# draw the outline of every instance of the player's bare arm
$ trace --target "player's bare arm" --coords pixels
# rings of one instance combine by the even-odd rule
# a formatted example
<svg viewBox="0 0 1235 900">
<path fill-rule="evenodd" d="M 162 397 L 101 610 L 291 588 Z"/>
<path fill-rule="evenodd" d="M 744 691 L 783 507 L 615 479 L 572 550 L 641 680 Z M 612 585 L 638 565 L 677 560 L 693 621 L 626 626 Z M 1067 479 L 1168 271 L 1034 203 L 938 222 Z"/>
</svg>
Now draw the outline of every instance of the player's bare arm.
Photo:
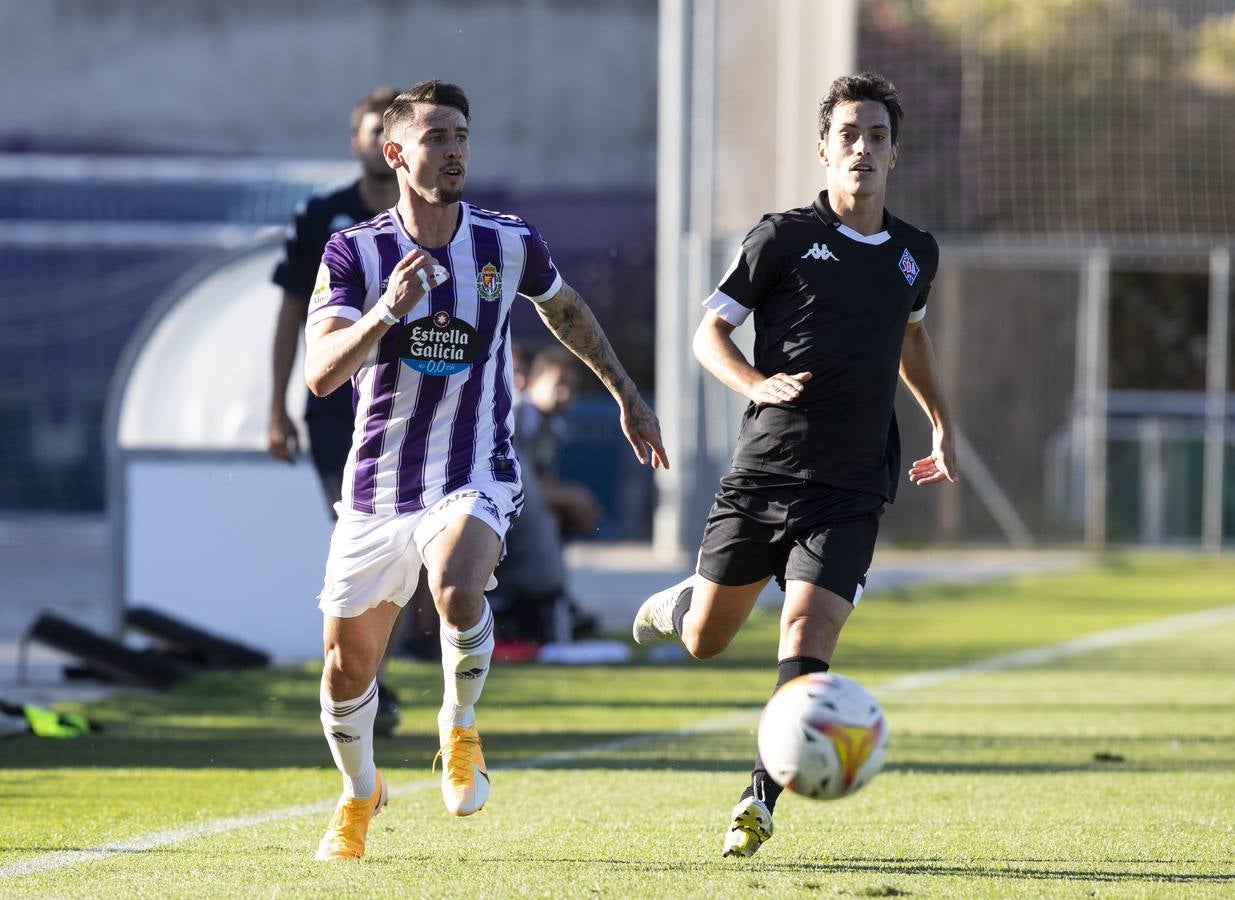
<svg viewBox="0 0 1235 900">
<path fill-rule="evenodd" d="M 922 321 L 909 323 L 902 348 L 899 371 L 901 377 L 926 414 L 932 425 L 932 455 L 914 461 L 909 470 L 910 481 L 919 486 L 944 481 L 957 482 L 957 470 L 951 420 L 943 394 L 931 341 Z"/>
<path fill-rule="evenodd" d="M 300 333 L 303 329 L 307 311 L 307 302 L 285 291 L 276 322 L 272 356 L 272 388 L 268 426 L 268 450 L 275 458 L 291 463 L 299 450 L 300 438 L 286 408 L 286 394 Z"/>
<path fill-rule="evenodd" d="M 578 293 L 564 282 L 559 291 L 549 300 L 536 304 L 537 311 L 555 337 L 593 371 L 617 401 L 621 412 L 621 427 L 639 462 L 645 464 L 650 461 L 653 468 L 669 469 L 669 463 L 664 449 L 658 420 L 649 406 L 643 401 L 632 380 L 623 368 L 593 313 Z"/>
<path fill-rule="evenodd" d="M 694 335 L 692 347 L 697 360 L 715 377 L 727 386 L 758 405 L 765 405 L 790 402 L 800 396 L 805 382 L 811 377 L 809 372 L 793 374 L 779 373 L 766 377 L 749 363 L 732 338 L 734 326 L 709 309 Z"/>
<path fill-rule="evenodd" d="M 305 375 L 307 385 L 316 396 L 325 397 L 351 378 L 373 347 L 391 326 L 381 319 L 386 310 L 396 318 L 402 318 L 424 298 L 428 290 L 439 282 L 429 275 L 436 263 L 433 257 L 422 249 L 416 249 L 399 261 L 392 270 L 385 293 L 376 305 L 355 321 L 339 317 L 328 318 L 309 329 L 307 335 Z"/>
</svg>

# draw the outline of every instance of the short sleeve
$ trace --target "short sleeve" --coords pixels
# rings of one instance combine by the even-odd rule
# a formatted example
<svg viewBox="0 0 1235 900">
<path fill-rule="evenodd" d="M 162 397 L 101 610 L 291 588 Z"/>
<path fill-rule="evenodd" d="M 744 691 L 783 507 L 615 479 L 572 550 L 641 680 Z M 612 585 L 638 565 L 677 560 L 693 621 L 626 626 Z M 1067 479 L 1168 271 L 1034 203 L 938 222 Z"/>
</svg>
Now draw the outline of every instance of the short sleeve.
<svg viewBox="0 0 1235 900">
<path fill-rule="evenodd" d="M 938 267 L 939 255 L 938 246 L 934 239 L 928 235 L 930 242 L 927 259 L 922 274 L 922 286 L 911 308 L 908 320 L 910 324 L 922 321 L 926 313 L 926 307 L 929 296 Z"/>
<path fill-rule="evenodd" d="M 912 324 L 923 320 L 926 313 L 926 306 L 931 286 L 930 284 L 926 284 L 916 298 L 912 307 L 907 321 Z"/>
<path fill-rule="evenodd" d="M 285 292 L 307 301 L 314 288 L 314 279 L 320 258 L 313 253 L 312 225 L 307 203 L 301 203 L 297 207 L 293 220 L 286 229 L 283 251 L 272 277 L 272 281 Z"/>
<path fill-rule="evenodd" d="M 702 304 L 731 325 L 739 325 L 757 308 L 775 285 L 777 262 L 773 251 L 776 229 L 772 218 L 765 218 L 746 235 L 736 255 L 715 291 Z"/>
<path fill-rule="evenodd" d="M 562 279 L 552 260 L 548 246 L 537 230 L 529 224 L 528 233 L 522 236 L 525 250 L 525 263 L 522 277 L 519 283 L 518 292 L 528 297 L 535 302 L 545 302 L 555 296 L 562 286 Z"/>
<path fill-rule="evenodd" d="M 317 278 L 310 297 L 306 328 L 326 319 L 338 317 L 356 321 L 363 315 L 366 292 L 363 270 L 352 245 L 342 233 L 335 233 L 327 242 L 318 271 Z"/>
</svg>

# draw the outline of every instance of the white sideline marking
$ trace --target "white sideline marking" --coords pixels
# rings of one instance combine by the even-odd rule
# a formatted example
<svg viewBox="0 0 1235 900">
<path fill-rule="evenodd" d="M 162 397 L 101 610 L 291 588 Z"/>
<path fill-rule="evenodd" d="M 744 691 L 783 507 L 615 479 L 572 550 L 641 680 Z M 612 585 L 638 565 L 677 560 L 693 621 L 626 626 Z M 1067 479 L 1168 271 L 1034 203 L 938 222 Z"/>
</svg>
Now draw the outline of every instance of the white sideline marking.
<svg viewBox="0 0 1235 900">
<path fill-rule="evenodd" d="M 1090 652 L 1168 637 L 1188 631 L 1220 625 L 1235 620 L 1235 604 L 1097 633 L 1069 641 L 984 659 L 962 665 L 903 676 L 873 688 L 879 694 L 917 690 L 978 672 L 1007 670 L 1032 666 Z M 19 877 L 112 857 L 126 853 L 137 853 L 215 834 L 244 829 L 276 821 L 330 812 L 337 801 L 331 800 L 277 809 L 246 816 L 218 819 L 191 826 L 161 831 L 88 849 L 56 851 L 0 867 L 0 878 Z M 557 752 L 492 768 L 496 771 L 536 768 L 649 744 L 694 733 L 721 732 L 748 724 L 757 715 L 749 710 L 712 718 L 668 732 L 638 734 L 574 750 Z M 407 795 L 438 786 L 437 777 L 408 783 L 389 789 L 392 796 Z"/>
<path fill-rule="evenodd" d="M 873 691 L 878 694 L 922 689 L 974 672 L 1005 670 L 1033 666 L 1099 650 L 1112 648 L 1138 642 L 1164 638 L 1188 631 L 1224 624 L 1235 619 L 1235 604 L 1143 623 L 1137 625 L 1095 633 L 1069 641 L 978 660 L 962 665 L 906 675 L 878 686 Z"/>
</svg>

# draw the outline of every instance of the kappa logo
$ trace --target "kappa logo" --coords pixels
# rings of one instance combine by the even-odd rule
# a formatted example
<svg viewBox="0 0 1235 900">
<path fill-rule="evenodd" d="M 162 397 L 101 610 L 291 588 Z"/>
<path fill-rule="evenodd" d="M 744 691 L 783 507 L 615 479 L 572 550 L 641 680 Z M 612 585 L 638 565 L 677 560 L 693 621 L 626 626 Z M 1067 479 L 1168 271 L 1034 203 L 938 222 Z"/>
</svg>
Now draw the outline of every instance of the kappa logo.
<svg viewBox="0 0 1235 900">
<path fill-rule="evenodd" d="M 909 285 L 913 285 L 920 271 L 919 267 L 916 261 L 907 248 L 903 253 L 898 265 Z"/>
<path fill-rule="evenodd" d="M 468 670 L 456 672 L 456 677 L 462 679 L 469 680 L 473 680 L 484 675 L 487 669 L 478 667 Z"/>
<path fill-rule="evenodd" d="M 817 260 L 832 260 L 839 261 L 839 259 L 828 247 L 825 243 L 814 243 L 800 258 L 804 259 L 809 258 Z"/>
</svg>

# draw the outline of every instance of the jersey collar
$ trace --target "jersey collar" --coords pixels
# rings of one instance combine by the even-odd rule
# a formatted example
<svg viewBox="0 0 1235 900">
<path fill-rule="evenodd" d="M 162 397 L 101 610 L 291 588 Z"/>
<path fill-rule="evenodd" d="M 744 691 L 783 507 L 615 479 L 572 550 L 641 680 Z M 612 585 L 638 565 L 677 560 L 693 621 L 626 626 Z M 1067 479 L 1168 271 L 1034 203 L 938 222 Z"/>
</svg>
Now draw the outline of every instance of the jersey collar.
<svg viewBox="0 0 1235 900">
<path fill-rule="evenodd" d="M 467 239 L 470 234 L 470 205 L 466 202 L 460 200 L 460 212 L 454 233 L 446 246 L 453 245 Z M 422 247 L 410 235 L 402 221 L 397 204 L 389 210 L 389 212 L 401 236 L 414 247 Z M 427 250 L 442 249 L 440 248 L 422 248 Z"/>
<path fill-rule="evenodd" d="M 857 242 L 873 245 L 880 245 L 890 240 L 891 236 L 889 229 L 891 217 L 885 209 L 883 213 L 883 230 L 873 235 L 864 235 L 843 223 L 836 215 L 827 199 L 827 190 L 820 192 L 812 205 L 815 213 L 825 225 L 834 228 L 843 235 Z"/>
</svg>

